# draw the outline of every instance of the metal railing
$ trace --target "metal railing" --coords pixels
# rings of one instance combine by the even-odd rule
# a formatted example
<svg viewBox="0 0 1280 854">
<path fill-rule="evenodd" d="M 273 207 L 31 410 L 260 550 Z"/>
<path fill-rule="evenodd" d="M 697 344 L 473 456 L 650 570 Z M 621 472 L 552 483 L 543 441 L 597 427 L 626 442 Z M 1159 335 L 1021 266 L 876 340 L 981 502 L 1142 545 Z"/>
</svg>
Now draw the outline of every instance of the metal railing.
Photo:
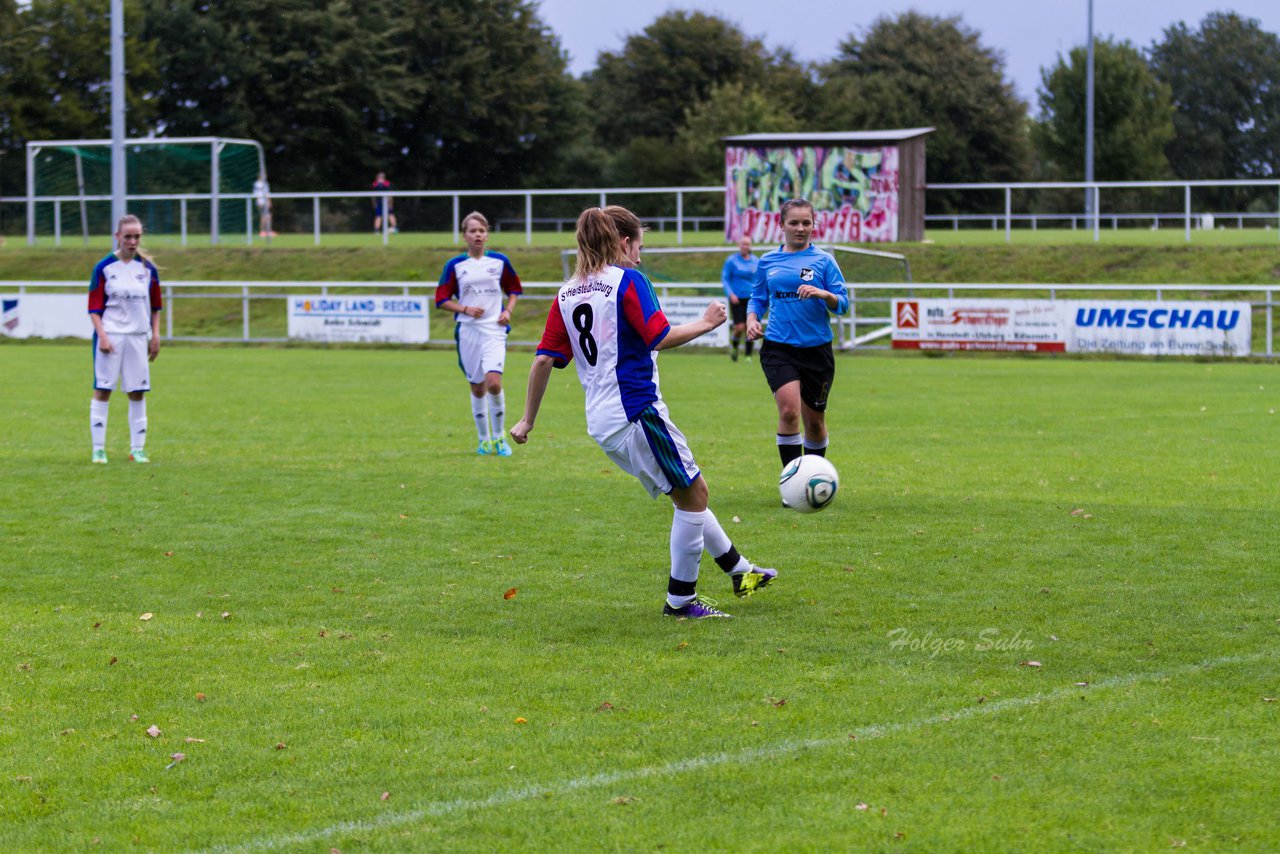
<svg viewBox="0 0 1280 854">
<path fill-rule="evenodd" d="M 945 296 L 953 299 L 958 292 L 968 294 L 1017 292 L 1020 297 L 1040 295 L 1053 301 L 1062 293 L 1126 293 L 1153 294 L 1156 301 L 1163 301 L 1166 294 L 1254 295 L 1247 301 L 1255 312 L 1264 314 L 1263 355 L 1272 359 L 1278 354 L 1275 339 L 1276 296 L 1280 286 L 1252 285 L 1007 284 L 1003 283 L 922 284 L 909 283 L 847 283 L 850 300 L 849 315 L 832 319 L 835 347 L 846 351 L 888 349 L 872 343 L 891 334 L 892 324 L 888 309 L 894 296 Z M 251 326 L 251 302 L 261 300 L 286 300 L 301 293 L 331 294 L 335 290 L 379 290 L 407 296 L 417 293 L 434 295 L 436 285 L 429 282 L 383 282 L 185 281 L 165 283 L 162 287 L 168 309 L 164 313 L 164 340 L 203 342 L 283 343 L 292 339 L 254 335 Z M 178 301 L 196 299 L 237 300 L 240 305 L 240 336 L 174 336 L 174 321 Z M 29 289 L 84 293 L 83 283 L 66 281 L 0 282 L 0 292 L 24 294 Z M 674 290 L 723 293 L 720 283 L 670 282 L 654 286 L 664 299 Z M 524 282 L 525 299 L 551 301 L 563 282 Z M 515 346 L 535 346 L 538 338 L 510 340 Z M 861 310 L 875 306 L 884 313 L 866 314 Z M 451 337 L 431 340 L 444 343 Z"/>
<path fill-rule="evenodd" d="M 1241 228 L 1249 221 L 1268 225 L 1274 219 L 1280 241 L 1280 180 L 1252 180 L 1101 182 L 1029 182 L 994 184 L 960 183 L 926 185 L 927 192 L 997 193 L 1003 208 L 984 213 L 948 214 L 926 212 L 926 223 L 949 223 L 954 230 L 968 222 L 989 223 L 996 231 L 1003 225 L 1006 241 L 1012 242 L 1014 223 L 1027 223 L 1033 230 L 1043 223 L 1070 222 L 1073 229 L 1090 228 L 1097 242 L 1105 222 L 1117 230 L 1121 224 L 1182 223 L 1187 241 L 1191 241 L 1193 228 L 1210 217 L 1234 219 Z M 446 199 L 451 202 L 452 241 L 458 243 L 462 198 L 513 198 L 523 200 L 523 217 L 501 216 L 497 221 L 503 227 L 522 223 L 527 245 L 533 242 L 534 225 L 554 226 L 559 231 L 573 221 L 567 217 L 535 215 L 535 200 L 585 198 L 604 206 L 612 196 L 674 196 L 675 212 L 645 219 L 674 226 L 677 245 L 683 245 L 686 230 L 696 230 L 723 217 L 685 215 L 686 201 L 690 196 L 725 195 L 724 186 L 696 186 L 688 187 L 633 187 L 554 189 L 443 190 L 435 191 L 397 189 L 390 193 L 375 191 L 273 192 L 272 200 L 310 201 L 314 245 L 322 244 L 322 206 L 323 202 L 381 199 L 385 210 L 393 199 Z M 249 193 L 208 194 L 210 193 L 130 195 L 129 203 L 173 201 L 179 205 L 179 232 L 184 246 L 188 238 L 189 207 L 193 203 L 213 206 L 213 202 L 242 201 L 245 213 L 245 243 L 252 244 L 255 240 L 253 195 Z M 1249 188 L 1273 188 L 1277 194 L 1275 211 L 1219 211 L 1193 206 L 1193 190 Z M 1152 189 L 1182 190 L 1182 210 L 1150 211 L 1103 211 L 1104 192 Z M 55 245 L 62 244 L 62 205 L 111 202 L 108 195 L 0 196 L 0 203 L 22 203 L 27 211 L 29 245 L 35 242 L 34 216 L 38 205 L 52 207 Z M 1015 213 L 1015 196 L 1043 190 L 1078 190 L 1088 195 L 1088 211 L 1078 212 Z M 381 238 L 386 245 L 391 231 L 388 217 L 382 217 Z M 217 243 L 216 230 L 210 237 Z"/>
</svg>

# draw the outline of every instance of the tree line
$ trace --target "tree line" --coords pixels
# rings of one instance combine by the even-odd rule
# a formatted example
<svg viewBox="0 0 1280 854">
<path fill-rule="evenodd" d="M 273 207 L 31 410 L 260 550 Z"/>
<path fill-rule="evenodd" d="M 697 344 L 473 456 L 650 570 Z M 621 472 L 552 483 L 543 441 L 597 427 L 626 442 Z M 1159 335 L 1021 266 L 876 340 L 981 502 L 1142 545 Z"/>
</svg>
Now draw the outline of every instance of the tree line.
<svg viewBox="0 0 1280 854">
<path fill-rule="evenodd" d="M 130 0 L 126 5 L 128 136 L 242 136 L 262 141 L 275 189 L 366 189 L 374 172 L 386 169 L 399 187 L 428 189 L 719 184 L 724 166 L 719 137 L 736 133 L 934 126 L 928 145 L 927 180 L 932 183 L 1083 179 L 1085 47 L 1075 47 L 1042 72 L 1034 108 L 1016 95 L 1001 56 L 959 17 L 935 17 L 913 12 L 878 19 L 861 33 L 847 36 L 829 61 L 803 64 L 785 49 L 771 49 L 727 19 L 697 12 L 668 11 L 615 49 L 600 52 L 594 69 L 577 78 L 568 71 L 565 52 L 531 0 Z M 1280 40 L 1254 20 L 1223 10 L 1192 26 L 1178 22 L 1147 47 L 1103 37 L 1095 42 L 1095 177 L 1099 180 L 1274 178 L 1280 157 Z M 0 0 L 0 192 L 22 194 L 26 140 L 109 137 L 108 4 L 103 0 Z"/>
</svg>

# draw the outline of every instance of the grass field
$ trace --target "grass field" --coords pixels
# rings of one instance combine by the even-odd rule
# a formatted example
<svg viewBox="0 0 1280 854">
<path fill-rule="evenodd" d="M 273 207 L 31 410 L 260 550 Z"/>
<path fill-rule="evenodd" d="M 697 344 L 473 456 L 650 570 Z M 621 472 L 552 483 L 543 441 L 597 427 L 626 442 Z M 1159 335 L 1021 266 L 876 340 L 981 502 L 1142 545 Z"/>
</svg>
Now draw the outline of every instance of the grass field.
<svg viewBox="0 0 1280 854">
<path fill-rule="evenodd" d="M 747 557 L 782 570 L 776 587 L 739 602 L 709 559 L 701 586 L 736 619 L 692 624 L 660 618 L 671 510 L 614 468 L 587 437 L 573 373 L 558 371 L 532 441 L 509 459 L 476 458 L 464 384 L 449 351 L 165 347 L 152 373 L 150 467 L 127 463 L 125 403 L 112 402 L 108 467 L 89 466 L 87 343 L 0 347 L 0 533 L 0 849 L 456 851 L 709 850 L 1131 850 L 1280 848 L 1274 813 L 1280 763 L 1276 507 L 1280 505 L 1280 367 L 1270 364 L 1007 358 L 842 357 L 829 420 L 842 491 L 827 512 L 801 517 L 778 506 L 772 404 L 757 367 L 694 351 L 662 355 L 663 390 L 707 474 L 714 511 Z M 530 355 L 509 355 L 507 401 L 518 412 Z"/>
</svg>

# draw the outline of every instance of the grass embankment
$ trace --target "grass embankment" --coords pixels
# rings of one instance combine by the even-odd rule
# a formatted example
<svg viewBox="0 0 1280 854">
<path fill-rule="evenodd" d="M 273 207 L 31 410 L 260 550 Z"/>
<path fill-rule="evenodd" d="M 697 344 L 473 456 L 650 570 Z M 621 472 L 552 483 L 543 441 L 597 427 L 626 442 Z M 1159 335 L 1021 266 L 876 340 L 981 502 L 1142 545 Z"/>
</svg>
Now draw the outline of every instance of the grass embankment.
<svg viewBox="0 0 1280 854">
<path fill-rule="evenodd" d="M 904 244 L 885 247 L 908 257 L 914 283 L 1039 283 L 1280 285 L 1280 249 L 1270 246 L 1215 246 L 1193 245 L 1131 246 L 1082 244 L 1041 246 Z M 387 247 L 254 247 L 234 246 L 190 248 L 162 245 L 150 247 L 165 281 L 321 281 L 422 282 L 425 294 L 433 287 L 445 262 L 460 251 L 457 247 L 432 245 L 414 235 L 398 235 L 409 239 Z M 104 248 L 15 248 L 12 244 L 0 254 L 0 281 L 68 280 L 78 289 L 104 252 Z M 242 331 L 241 299 L 185 299 L 173 307 L 175 337 L 238 337 Z M 562 279 L 561 249 L 569 247 L 570 235 L 560 235 L 560 245 L 528 247 L 519 235 L 495 234 L 491 247 L 507 255 L 525 282 L 554 282 Z M 667 281 L 717 281 L 724 254 L 695 253 L 679 256 L 649 254 L 650 274 L 657 285 Z M 280 299 L 255 299 L 250 304 L 250 325 L 254 338 L 284 337 L 285 316 Z M 897 281 L 900 268 L 888 262 L 856 263 L 843 254 L 840 259 L 849 282 Z M 525 300 L 513 320 L 514 340 L 535 340 L 546 307 L 541 301 Z M 654 234 L 647 242 L 651 245 L 671 244 L 671 235 Z"/>
<path fill-rule="evenodd" d="M 1042 246 L 899 244 L 883 247 L 907 256 L 916 283 L 1002 282 L 1007 283 L 1280 284 L 1280 246 L 1178 246 L 1060 245 Z M 454 246 L 394 246 L 353 248 L 327 247 L 296 248 L 225 246 L 217 248 L 151 247 L 164 278 L 174 280 L 421 281 L 434 283 L 445 261 L 462 251 Z M 0 253 L 0 280 L 87 280 L 90 270 L 106 251 L 101 248 L 11 249 Z M 526 246 L 521 242 L 491 241 L 491 248 L 508 255 L 524 280 L 557 281 L 563 277 L 559 250 L 571 246 L 567 234 L 561 246 Z M 717 281 L 724 255 L 705 253 L 680 258 L 662 257 L 663 270 L 687 279 Z M 860 278 L 852 271 L 846 271 L 852 281 Z"/>
</svg>

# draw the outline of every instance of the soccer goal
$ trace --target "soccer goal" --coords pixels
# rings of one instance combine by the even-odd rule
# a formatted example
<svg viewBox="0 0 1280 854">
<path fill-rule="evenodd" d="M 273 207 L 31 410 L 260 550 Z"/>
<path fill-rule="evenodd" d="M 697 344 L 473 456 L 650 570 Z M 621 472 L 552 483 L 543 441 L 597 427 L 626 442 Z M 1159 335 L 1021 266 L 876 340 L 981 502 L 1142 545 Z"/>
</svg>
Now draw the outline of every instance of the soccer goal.
<svg viewBox="0 0 1280 854">
<path fill-rule="evenodd" d="M 252 189 L 258 174 L 266 172 L 262 146 L 256 141 L 218 137 L 132 139 L 125 142 L 127 181 L 127 210 L 140 216 L 149 234 L 179 236 L 184 244 L 189 234 L 207 234 L 214 244 L 223 236 L 248 236 L 254 228 Z M 91 234 L 111 233 L 111 140 L 51 140 L 27 142 L 27 242 L 34 243 L 37 235 L 52 235 L 58 243 L 66 235 L 80 235 L 86 242 Z"/>
<path fill-rule="evenodd" d="M 833 320 L 834 345 L 842 350 L 865 346 L 891 333 L 890 305 L 893 296 L 910 295 L 911 271 L 907 256 L 898 253 L 839 245 L 820 245 L 819 248 L 831 254 L 837 261 L 845 278 L 850 298 L 850 312 L 844 317 Z M 652 282 L 662 298 L 692 295 L 721 296 L 721 271 L 726 258 L 739 250 L 734 246 L 720 247 L 656 248 L 644 249 L 640 269 Z M 563 277 L 567 280 L 571 273 L 576 250 L 568 249 L 561 252 Z M 766 247 L 757 247 L 757 253 L 767 251 Z"/>
</svg>

